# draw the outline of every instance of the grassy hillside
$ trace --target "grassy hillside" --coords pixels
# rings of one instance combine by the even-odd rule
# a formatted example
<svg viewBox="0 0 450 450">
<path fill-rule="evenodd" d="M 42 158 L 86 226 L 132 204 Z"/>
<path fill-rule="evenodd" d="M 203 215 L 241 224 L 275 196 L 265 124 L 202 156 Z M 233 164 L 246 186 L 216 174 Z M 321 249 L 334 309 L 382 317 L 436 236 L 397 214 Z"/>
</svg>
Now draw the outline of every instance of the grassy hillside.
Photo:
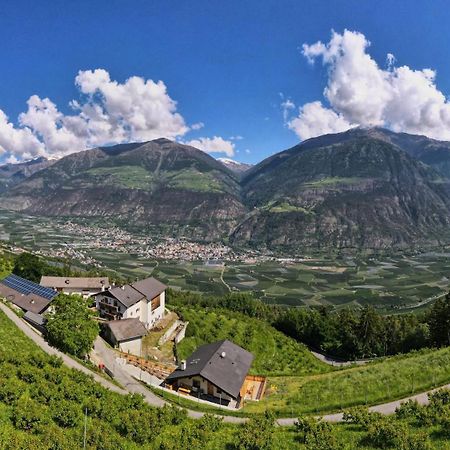
<svg viewBox="0 0 450 450">
<path fill-rule="evenodd" d="M 224 339 L 228 339 L 241 346 L 254 354 L 255 358 L 251 370 L 253 374 L 268 375 L 308 375 L 322 373 L 332 370 L 332 368 L 313 357 L 306 347 L 273 328 L 265 322 L 245 316 L 241 314 L 223 310 L 216 310 L 180 308 L 179 312 L 184 319 L 188 321 L 187 336 L 178 346 L 178 350 L 180 358 L 186 358 L 200 345 Z"/>
<path fill-rule="evenodd" d="M 323 426 L 307 422 L 308 427 L 298 428 L 272 427 L 253 418 L 248 425 L 242 426 L 218 423 L 210 418 L 195 421 L 188 419 L 184 413 L 176 409 L 168 408 L 157 409 L 145 405 L 139 396 L 122 396 L 106 390 L 82 373 L 64 367 L 59 359 L 46 355 L 16 328 L 0 310 L 0 449 L 5 450 L 28 449 L 44 450 L 53 449 L 69 450 L 83 448 L 84 412 L 87 407 L 87 449 L 117 450 L 154 449 L 175 450 L 179 448 L 189 448 L 193 450 L 232 450 L 261 448 L 258 443 L 270 441 L 264 448 L 273 450 L 296 449 L 361 449 L 392 448 L 417 449 L 446 448 L 448 432 L 448 405 L 442 404 L 446 400 L 445 392 L 431 408 L 406 408 L 395 418 L 379 418 L 375 416 L 349 425 Z"/>
<path fill-rule="evenodd" d="M 434 387 L 438 387 L 450 382 L 450 348 L 444 348 L 439 350 L 423 350 L 406 355 L 393 357 L 380 362 L 321 375 L 302 377 L 270 377 L 269 382 L 270 390 L 262 402 L 250 404 L 245 408 L 245 412 L 261 412 L 268 408 L 279 416 L 295 416 L 314 413 L 335 411 L 358 405 L 373 405 L 407 397 L 415 393 L 423 392 Z"/>
<path fill-rule="evenodd" d="M 27 449 L 32 450 L 73 450 L 83 448 L 84 414 L 87 408 L 86 441 L 88 449 L 117 450 L 157 449 L 174 450 L 181 448 L 219 450 L 237 450 L 235 443 L 240 441 L 241 427 L 218 423 L 209 417 L 199 420 L 190 420 L 182 410 L 171 408 L 154 408 L 145 404 L 140 396 L 125 396 L 111 392 L 98 384 L 90 377 L 78 371 L 63 366 L 60 359 L 48 356 L 29 339 L 0 311 L 0 449 L 5 450 Z M 295 433 L 292 428 L 276 431 L 273 449 L 295 448 Z"/>
</svg>

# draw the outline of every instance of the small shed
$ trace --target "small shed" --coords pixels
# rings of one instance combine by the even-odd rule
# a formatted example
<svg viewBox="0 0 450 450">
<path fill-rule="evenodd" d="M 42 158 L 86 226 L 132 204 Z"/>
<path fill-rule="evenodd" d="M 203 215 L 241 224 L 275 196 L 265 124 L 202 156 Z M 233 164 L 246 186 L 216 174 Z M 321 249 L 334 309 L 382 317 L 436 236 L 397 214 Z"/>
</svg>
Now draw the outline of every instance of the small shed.
<svg viewBox="0 0 450 450">
<path fill-rule="evenodd" d="M 36 329 L 40 332 L 43 333 L 45 332 L 45 326 L 46 320 L 42 315 L 38 314 L 35 313 L 31 311 L 27 311 L 22 318 L 26 321 Z"/>
<path fill-rule="evenodd" d="M 110 321 L 105 324 L 105 339 L 113 346 L 120 349 L 123 352 L 138 356 L 142 356 L 142 339 L 148 332 L 144 324 L 138 318 L 128 318 L 130 319 L 125 319 Z"/>
</svg>

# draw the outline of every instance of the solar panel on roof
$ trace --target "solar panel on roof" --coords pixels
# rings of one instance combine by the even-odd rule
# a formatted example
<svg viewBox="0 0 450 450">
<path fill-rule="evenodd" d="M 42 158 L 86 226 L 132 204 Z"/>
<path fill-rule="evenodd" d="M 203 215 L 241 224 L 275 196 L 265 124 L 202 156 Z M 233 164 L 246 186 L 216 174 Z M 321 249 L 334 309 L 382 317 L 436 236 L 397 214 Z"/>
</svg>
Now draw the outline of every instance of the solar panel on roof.
<svg viewBox="0 0 450 450">
<path fill-rule="evenodd" d="M 40 296 L 49 300 L 51 300 L 58 294 L 53 289 L 44 287 L 38 284 L 25 279 L 13 274 L 5 278 L 2 283 L 11 288 L 21 293 L 26 295 L 32 293 Z"/>
</svg>

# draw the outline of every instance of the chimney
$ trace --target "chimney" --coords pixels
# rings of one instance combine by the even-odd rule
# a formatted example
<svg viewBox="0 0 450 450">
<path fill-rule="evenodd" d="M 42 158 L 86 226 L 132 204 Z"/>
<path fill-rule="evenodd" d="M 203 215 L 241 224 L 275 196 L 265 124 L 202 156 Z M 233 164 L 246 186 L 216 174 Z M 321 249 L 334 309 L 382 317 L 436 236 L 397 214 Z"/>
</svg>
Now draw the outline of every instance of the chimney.
<svg viewBox="0 0 450 450">
<path fill-rule="evenodd" d="M 125 288 L 124 284 L 123 286 L 122 284 L 121 289 L 124 290 Z"/>
<path fill-rule="evenodd" d="M 180 370 L 184 370 L 182 371 L 186 370 L 186 360 L 182 360 L 180 366 Z"/>
<path fill-rule="evenodd" d="M 224 351 L 222 352 L 221 352 L 220 356 L 221 358 L 225 358 L 226 356 L 226 352 Z"/>
</svg>

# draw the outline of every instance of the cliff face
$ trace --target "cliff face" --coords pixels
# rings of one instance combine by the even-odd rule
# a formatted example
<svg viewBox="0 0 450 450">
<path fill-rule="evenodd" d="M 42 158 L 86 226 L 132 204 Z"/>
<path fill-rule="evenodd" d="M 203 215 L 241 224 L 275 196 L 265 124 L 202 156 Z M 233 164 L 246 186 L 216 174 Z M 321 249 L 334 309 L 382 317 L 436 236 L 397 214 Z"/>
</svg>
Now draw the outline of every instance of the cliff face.
<svg viewBox="0 0 450 450">
<path fill-rule="evenodd" d="M 423 137 L 398 136 L 385 130 L 358 130 L 311 139 L 267 159 L 246 171 L 241 178 L 215 159 L 195 148 L 162 139 L 145 143 L 120 145 L 90 150 L 70 155 L 35 173 L 8 190 L 0 199 L 0 206 L 37 215 L 95 217 L 111 222 L 151 230 L 162 235 L 182 235 L 193 239 L 208 240 L 229 239 L 233 245 L 275 248 L 290 252 L 296 249 L 342 247 L 369 248 L 386 248 L 436 244 L 449 241 L 450 209 L 450 180 L 422 160 L 435 151 L 423 149 L 418 143 Z"/>
</svg>

